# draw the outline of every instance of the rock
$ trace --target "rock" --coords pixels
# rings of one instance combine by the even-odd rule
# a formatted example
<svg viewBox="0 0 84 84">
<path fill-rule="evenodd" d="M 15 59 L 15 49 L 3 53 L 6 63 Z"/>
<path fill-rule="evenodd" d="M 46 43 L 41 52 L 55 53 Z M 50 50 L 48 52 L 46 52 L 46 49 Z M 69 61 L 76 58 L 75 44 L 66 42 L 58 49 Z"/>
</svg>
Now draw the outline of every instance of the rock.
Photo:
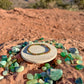
<svg viewBox="0 0 84 84">
<path fill-rule="evenodd" d="M 82 70 L 84 67 L 83 65 L 77 65 L 74 67 L 78 70 Z"/>
<path fill-rule="evenodd" d="M 55 46 L 57 48 L 65 48 L 62 46 L 64 45 L 60 43 L 56 43 Z"/>
<path fill-rule="evenodd" d="M 6 61 L 0 61 L 0 64 L 4 66 L 6 65 Z"/>
<path fill-rule="evenodd" d="M 12 47 L 12 52 L 16 53 L 20 51 L 20 49 L 16 47 Z"/>
<path fill-rule="evenodd" d="M 0 80 L 4 79 L 4 76 L 0 76 Z"/>
<path fill-rule="evenodd" d="M 41 74 L 35 73 L 34 78 L 35 79 L 40 79 L 41 78 Z"/>
<path fill-rule="evenodd" d="M 48 80 L 48 82 L 49 84 L 53 84 L 53 80 Z"/>
<path fill-rule="evenodd" d="M 41 77 L 43 77 L 43 78 L 47 76 L 47 73 L 46 72 L 42 72 L 41 74 L 40 72 Z"/>
<path fill-rule="evenodd" d="M 70 65 L 72 63 L 69 61 L 65 61 L 67 62 L 65 63 Z"/>
<path fill-rule="evenodd" d="M 19 63 L 17 62 L 15 62 L 14 65 L 14 67 L 19 67 Z"/>
<path fill-rule="evenodd" d="M 27 79 L 30 79 L 28 80 L 33 79 L 33 75 L 30 73 L 27 74 Z"/>
<path fill-rule="evenodd" d="M 67 58 L 65 58 L 65 63 L 66 61 L 70 61 L 70 60 L 67 56 Z"/>
<path fill-rule="evenodd" d="M 39 79 L 39 83 L 43 83 L 45 82 L 41 79 Z"/>
<path fill-rule="evenodd" d="M 81 60 L 77 60 L 76 63 L 78 64 L 82 64 L 84 62 Z"/>
<path fill-rule="evenodd" d="M 47 69 L 51 68 L 50 64 L 48 63 L 46 63 L 45 66 Z"/>
<path fill-rule="evenodd" d="M 75 82 L 77 84 L 83 84 L 83 82 L 81 78 L 80 77 L 76 79 Z"/>
<path fill-rule="evenodd" d="M 63 75 L 63 71 L 60 69 L 51 69 L 47 71 L 47 74 L 50 78 L 51 79 L 55 81 L 59 80 L 62 76 Z"/>
<path fill-rule="evenodd" d="M 2 59 L 0 60 L 4 61 L 7 61 L 7 55 L 2 55 Z"/>
<path fill-rule="evenodd" d="M 7 62 L 12 61 L 10 60 L 12 59 L 10 55 L 7 60 Z"/>
<path fill-rule="evenodd" d="M 6 76 L 8 73 L 8 71 L 3 71 L 2 75 L 3 73 L 3 76 Z"/>
<path fill-rule="evenodd" d="M 47 69 L 47 67 L 43 66 L 42 69 L 44 71 L 48 70 Z"/>
<path fill-rule="evenodd" d="M 22 72 L 24 70 L 24 66 L 20 66 L 16 71 L 17 72 Z"/>
<path fill-rule="evenodd" d="M 62 62 L 63 61 L 58 59 L 57 62 L 57 64 L 61 64 Z"/>
<path fill-rule="evenodd" d="M 66 54 L 65 52 L 61 52 L 60 54 L 63 58 L 64 56 L 65 58 Z"/>
<path fill-rule="evenodd" d="M 26 84 L 35 84 L 39 82 L 35 79 L 33 79 L 28 81 L 27 80 Z"/>
<path fill-rule="evenodd" d="M 70 48 L 69 51 L 70 53 L 74 54 L 76 54 L 74 53 L 79 54 L 79 52 L 77 48 Z"/>
</svg>

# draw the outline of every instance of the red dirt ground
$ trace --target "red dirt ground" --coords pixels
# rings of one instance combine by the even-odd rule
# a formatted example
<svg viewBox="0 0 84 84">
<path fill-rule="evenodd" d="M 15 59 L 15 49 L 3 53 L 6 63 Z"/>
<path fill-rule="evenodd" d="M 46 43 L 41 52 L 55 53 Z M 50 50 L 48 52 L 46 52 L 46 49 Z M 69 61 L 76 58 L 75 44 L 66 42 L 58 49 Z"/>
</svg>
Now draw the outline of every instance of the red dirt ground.
<svg viewBox="0 0 84 84">
<path fill-rule="evenodd" d="M 48 40 L 53 39 L 57 40 L 59 42 L 63 43 L 64 45 L 67 49 L 71 47 L 75 47 L 79 49 L 80 53 L 80 54 L 83 58 L 83 62 L 84 60 L 84 12 L 74 12 L 65 10 L 55 9 L 42 9 L 38 10 L 32 9 L 27 9 L 15 8 L 14 10 L 10 10 L 8 11 L 0 9 L 0 55 L 4 55 L 7 54 L 7 49 L 11 48 L 11 47 L 23 42 L 26 41 L 38 39 L 38 38 L 43 37 Z M 39 68 L 38 70 L 39 64 L 34 64 L 26 63 L 24 60 L 21 65 L 24 65 L 25 69 L 24 71 L 20 73 L 16 73 L 12 75 L 9 75 L 4 79 L 0 81 L 0 84 L 25 84 L 25 81 L 27 81 L 24 76 L 28 73 L 30 72 L 34 73 L 37 72 L 41 72 Z M 74 84 L 75 79 L 79 77 L 81 77 L 83 80 L 84 82 L 84 69 L 79 71 L 74 69 L 74 68 L 69 65 L 63 63 L 60 65 L 55 67 L 57 68 L 61 68 L 63 71 L 63 76 L 61 80 L 56 82 L 58 83 L 56 84 Z M 3 69 L 0 69 L 0 74 L 2 70 Z M 61 59 L 58 55 L 57 58 L 59 58 Z M 20 56 L 20 55 L 21 54 L 17 55 Z M 83 64 L 84 66 L 84 61 Z"/>
</svg>

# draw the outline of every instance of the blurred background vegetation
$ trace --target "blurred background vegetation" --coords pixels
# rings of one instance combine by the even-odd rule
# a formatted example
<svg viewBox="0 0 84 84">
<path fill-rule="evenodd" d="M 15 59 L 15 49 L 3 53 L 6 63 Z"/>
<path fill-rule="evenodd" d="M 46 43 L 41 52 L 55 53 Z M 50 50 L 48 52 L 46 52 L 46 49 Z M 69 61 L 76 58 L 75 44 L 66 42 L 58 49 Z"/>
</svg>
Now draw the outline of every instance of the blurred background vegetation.
<svg viewBox="0 0 84 84">
<path fill-rule="evenodd" d="M 53 8 L 58 8 L 72 10 L 76 10 L 74 11 L 80 10 L 84 11 L 84 0 L 0 0 L 0 8 L 9 10 L 10 9 L 15 8 L 13 7 L 27 8 L 31 8 L 40 9 Z"/>
</svg>

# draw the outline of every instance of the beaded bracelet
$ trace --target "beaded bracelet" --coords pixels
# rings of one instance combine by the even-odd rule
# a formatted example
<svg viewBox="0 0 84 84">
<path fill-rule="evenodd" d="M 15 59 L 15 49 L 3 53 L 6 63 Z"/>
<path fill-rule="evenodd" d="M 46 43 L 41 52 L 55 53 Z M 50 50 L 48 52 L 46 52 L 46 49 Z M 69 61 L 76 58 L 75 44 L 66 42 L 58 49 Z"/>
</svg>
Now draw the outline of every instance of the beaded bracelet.
<svg viewBox="0 0 84 84">
<path fill-rule="evenodd" d="M 28 52 L 33 55 L 40 55 L 45 54 L 51 51 L 50 50 L 50 49 L 47 45 L 43 44 L 33 44 L 28 47 L 28 51 Z M 48 51 L 47 52 L 39 53 L 32 53 L 29 49 L 32 45 L 33 46 L 34 45 L 38 45 L 43 46 L 48 48 Z"/>
</svg>

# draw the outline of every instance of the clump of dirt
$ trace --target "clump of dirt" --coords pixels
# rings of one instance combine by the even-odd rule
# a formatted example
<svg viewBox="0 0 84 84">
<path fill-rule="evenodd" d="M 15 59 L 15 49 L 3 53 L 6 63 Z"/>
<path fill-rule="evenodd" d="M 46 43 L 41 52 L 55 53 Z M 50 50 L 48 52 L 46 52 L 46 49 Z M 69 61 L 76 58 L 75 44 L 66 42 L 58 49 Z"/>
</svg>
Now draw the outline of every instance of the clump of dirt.
<svg viewBox="0 0 84 84">
<path fill-rule="evenodd" d="M 44 9 L 39 10 L 35 9 L 27 9 L 15 8 L 14 10 L 10 10 L 8 11 L 0 9 L 0 56 L 3 55 L 7 55 L 7 50 L 11 48 L 11 47 L 24 42 L 26 41 L 38 39 L 38 38 L 43 37 L 48 40 L 56 39 L 54 40 L 58 41 L 56 42 L 63 43 L 66 48 L 68 49 L 72 47 L 78 48 L 79 52 L 80 50 L 80 54 L 83 58 L 83 62 L 84 60 L 84 37 L 83 32 L 84 34 L 84 27 L 83 29 L 84 23 L 84 13 L 82 12 L 73 12 L 65 10 L 55 9 Z M 19 73 L 14 73 L 13 75 L 9 75 L 4 78 L 6 79 L 1 80 L 0 83 L 7 84 L 26 84 L 24 83 L 28 80 L 25 77 L 27 73 L 33 73 L 33 74 L 37 72 L 41 72 L 41 70 L 39 68 L 40 65 L 38 64 L 34 64 L 28 63 L 23 60 L 24 61 L 20 64 L 22 65 L 26 68 L 25 69 L 23 72 Z M 56 82 L 58 83 L 56 84 L 74 84 L 76 78 L 81 77 L 83 80 L 84 82 L 84 69 L 79 71 L 73 68 L 73 66 L 67 65 L 62 63 L 54 68 L 59 68 L 63 70 L 63 76 L 61 80 Z M 15 57 L 19 56 L 21 57 L 19 52 L 19 54 Z M 0 69 L 0 72 L 4 71 L 2 70 L 4 69 Z M 59 54 L 57 57 L 58 58 L 60 58 Z M 84 66 L 84 61 L 83 64 Z"/>
</svg>

